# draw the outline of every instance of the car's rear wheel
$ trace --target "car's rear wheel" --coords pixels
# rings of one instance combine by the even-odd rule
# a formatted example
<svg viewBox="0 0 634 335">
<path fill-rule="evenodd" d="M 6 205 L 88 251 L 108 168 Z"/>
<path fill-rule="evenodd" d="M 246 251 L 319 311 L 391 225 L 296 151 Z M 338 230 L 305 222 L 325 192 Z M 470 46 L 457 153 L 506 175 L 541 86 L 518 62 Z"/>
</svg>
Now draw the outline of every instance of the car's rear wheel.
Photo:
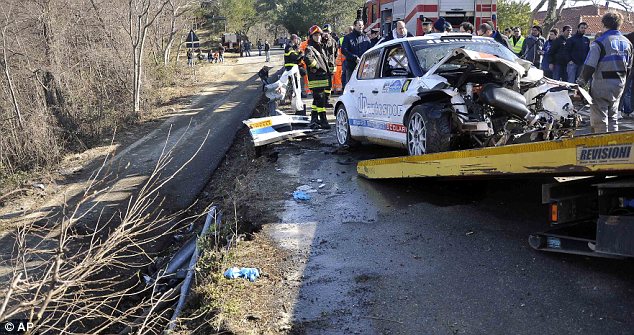
<svg viewBox="0 0 634 335">
<path fill-rule="evenodd" d="M 350 129 L 348 116 L 344 104 L 339 104 L 336 109 L 336 133 L 338 142 L 340 146 L 355 146 L 358 142 L 352 139 Z"/>
<path fill-rule="evenodd" d="M 407 146 L 409 155 L 421 155 L 429 153 L 449 151 L 450 147 L 450 129 L 449 114 L 444 112 L 442 104 L 423 104 L 413 108 L 408 120 L 407 129 Z"/>
</svg>

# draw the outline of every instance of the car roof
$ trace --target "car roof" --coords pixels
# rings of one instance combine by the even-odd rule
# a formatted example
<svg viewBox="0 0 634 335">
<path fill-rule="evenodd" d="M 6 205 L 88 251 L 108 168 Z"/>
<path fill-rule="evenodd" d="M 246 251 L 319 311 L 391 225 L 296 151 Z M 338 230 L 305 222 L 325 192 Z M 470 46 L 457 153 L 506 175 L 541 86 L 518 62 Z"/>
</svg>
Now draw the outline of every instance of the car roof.
<svg viewBox="0 0 634 335">
<path fill-rule="evenodd" d="M 453 37 L 458 38 L 467 38 L 467 37 L 473 41 L 494 41 L 494 39 L 489 37 L 475 36 L 468 33 L 430 33 L 423 36 L 418 36 L 393 39 L 376 45 L 367 51 L 375 50 L 385 46 L 387 46 L 399 43 L 406 41 L 415 41 L 436 40 L 445 39 Z"/>
</svg>

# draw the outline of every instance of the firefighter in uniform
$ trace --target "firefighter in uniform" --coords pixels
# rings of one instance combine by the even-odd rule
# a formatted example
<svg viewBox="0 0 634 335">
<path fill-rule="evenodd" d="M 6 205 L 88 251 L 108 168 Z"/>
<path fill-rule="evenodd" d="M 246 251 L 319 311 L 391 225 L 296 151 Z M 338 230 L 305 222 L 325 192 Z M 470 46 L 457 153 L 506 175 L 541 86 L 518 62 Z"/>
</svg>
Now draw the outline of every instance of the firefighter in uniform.
<svg viewBox="0 0 634 335">
<path fill-rule="evenodd" d="M 632 65 L 632 45 L 618 30 L 623 22 L 622 14 L 609 12 L 604 15 L 601 20 L 606 30 L 591 46 L 577 83 L 583 87 L 592 76 L 591 90 L 592 102 L 590 114 L 590 122 L 594 133 L 609 131 L 618 131 L 618 121 L 617 121 L 619 102 Z"/>
<path fill-rule="evenodd" d="M 284 62 L 285 70 L 289 70 L 295 65 L 299 65 L 303 58 L 303 52 L 299 48 L 299 37 L 293 33 L 291 36 L 290 43 L 287 44 L 284 51 Z M 304 69 L 300 68 L 300 72 L 301 76 L 307 75 Z"/>
<path fill-rule="evenodd" d="M 311 128 L 331 129 L 326 116 L 326 107 L 325 90 L 329 88 L 330 78 L 331 74 L 328 65 L 326 53 L 322 45 L 322 31 L 319 26 L 315 25 L 309 29 L 309 39 L 305 54 L 305 62 L 307 66 L 309 85 L 313 95 L 313 104 L 311 108 L 311 120 L 310 124 Z"/>
<path fill-rule="evenodd" d="M 326 107 L 331 109 L 333 106 L 330 102 L 330 97 L 332 92 L 333 82 L 332 77 L 335 72 L 336 68 L 336 61 L 338 50 L 337 44 L 331 34 L 332 32 L 331 26 L 329 24 L 325 24 L 323 29 L 322 40 L 322 48 L 324 49 L 327 60 L 327 65 L 329 68 L 329 73 L 331 74 L 329 78 L 329 83 L 328 87 L 325 91 Z"/>
<path fill-rule="evenodd" d="M 300 78 L 302 78 L 307 75 L 307 74 L 303 60 L 304 55 L 302 50 L 299 49 L 300 38 L 297 34 L 292 34 L 290 39 L 290 43 L 285 46 L 284 55 L 284 66 L 286 71 L 291 70 L 294 65 L 297 65 L 299 70 Z M 305 85 L 303 79 L 300 79 L 299 87 L 301 87 L 302 95 L 304 92 L 304 87 Z M 296 112 L 296 115 L 305 115 L 305 110 Z M 296 80 L 296 76 L 292 76 L 291 80 Z"/>
</svg>

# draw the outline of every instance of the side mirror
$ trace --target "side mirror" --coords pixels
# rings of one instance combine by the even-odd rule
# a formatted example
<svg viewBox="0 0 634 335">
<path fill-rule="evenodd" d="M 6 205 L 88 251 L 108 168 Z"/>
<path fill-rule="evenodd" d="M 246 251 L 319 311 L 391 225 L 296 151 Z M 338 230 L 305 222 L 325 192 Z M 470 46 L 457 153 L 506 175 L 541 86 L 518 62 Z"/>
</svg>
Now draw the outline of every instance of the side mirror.
<svg viewBox="0 0 634 335">
<path fill-rule="evenodd" d="M 401 68 L 397 68 L 395 69 L 391 69 L 390 72 L 390 76 L 406 77 L 409 74 L 407 70 Z"/>
</svg>

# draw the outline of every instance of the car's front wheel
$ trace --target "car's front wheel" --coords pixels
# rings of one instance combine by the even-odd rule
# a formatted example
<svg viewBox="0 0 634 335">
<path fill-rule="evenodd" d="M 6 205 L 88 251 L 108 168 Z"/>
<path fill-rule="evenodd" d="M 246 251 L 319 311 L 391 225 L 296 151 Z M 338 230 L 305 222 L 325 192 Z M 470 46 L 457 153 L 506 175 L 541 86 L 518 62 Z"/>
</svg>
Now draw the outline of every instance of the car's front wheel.
<svg viewBox="0 0 634 335">
<path fill-rule="evenodd" d="M 340 146 L 354 146 L 358 142 L 352 139 L 351 134 L 347 112 L 343 104 L 339 104 L 336 109 L 336 133 L 338 142 Z"/>
<path fill-rule="evenodd" d="M 407 129 L 407 146 L 409 155 L 421 155 L 429 153 L 449 151 L 450 147 L 450 130 L 449 113 L 444 113 L 442 104 L 423 104 L 413 108 L 408 120 Z"/>
</svg>

